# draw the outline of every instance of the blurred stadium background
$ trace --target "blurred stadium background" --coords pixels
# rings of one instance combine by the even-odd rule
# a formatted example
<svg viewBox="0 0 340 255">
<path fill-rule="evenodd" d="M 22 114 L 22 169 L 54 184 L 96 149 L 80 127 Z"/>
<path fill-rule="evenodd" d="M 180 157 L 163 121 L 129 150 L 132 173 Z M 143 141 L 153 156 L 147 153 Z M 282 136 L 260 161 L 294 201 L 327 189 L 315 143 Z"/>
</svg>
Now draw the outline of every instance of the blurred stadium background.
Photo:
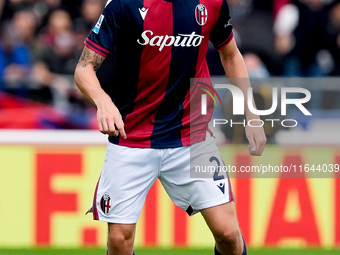
<svg viewBox="0 0 340 255">
<path fill-rule="evenodd" d="M 96 22 L 106 1 L 102 0 L 0 0 L 0 224 L 0 254 L 24 254 L 24 249 L 14 253 L 13 248 L 30 249 L 42 247 L 57 248 L 98 248 L 99 253 L 104 250 L 106 239 L 106 224 L 92 221 L 92 217 L 84 215 L 90 205 L 105 153 L 106 138 L 97 131 L 95 110 L 82 96 L 75 86 L 73 80 L 73 72 L 83 46 L 83 41 Z M 267 109 L 271 106 L 271 88 L 286 86 L 308 88 L 312 94 L 312 99 L 307 105 L 313 116 L 303 116 L 295 109 L 290 109 L 288 118 L 296 119 L 299 123 L 298 127 L 290 128 L 265 126 L 268 137 L 268 145 L 263 156 L 258 158 L 248 156 L 242 128 L 223 128 L 216 130 L 219 145 L 226 161 L 236 166 L 269 165 L 331 165 L 340 164 L 340 0 L 229 0 L 236 39 L 243 54 L 253 83 L 256 101 L 260 108 Z M 313 179 L 306 173 L 288 178 L 255 178 L 251 175 L 232 179 L 239 219 L 243 234 L 254 254 L 269 254 L 275 251 L 257 250 L 264 248 L 278 248 L 274 254 L 282 254 L 279 249 L 294 248 L 312 248 L 317 250 L 297 250 L 299 254 L 325 253 L 340 246 L 340 183 L 339 174 L 333 173 Z M 171 203 L 158 181 L 150 192 L 137 229 L 136 245 L 142 252 L 145 247 L 165 248 L 170 249 L 167 254 L 181 254 L 177 248 L 203 249 L 200 254 L 209 254 L 213 239 L 200 216 L 188 217 Z M 112 89 L 110 84 L 114 79 L 114 51 L 97 73 L 106 91 Z M 217 52 L 211 48 L 208 52 L 208 62 L 212 75 L 219 77 L 223 75 Z M 228 116 L 230 101 L 225 97 L 225 105 L 217 109 L 218 116 Z M 47 250 L 35 250 L 42 253 L 47 254 Z M 152 250 L 146 250 L 145 254 L 152 254 Z"/>
</svg>

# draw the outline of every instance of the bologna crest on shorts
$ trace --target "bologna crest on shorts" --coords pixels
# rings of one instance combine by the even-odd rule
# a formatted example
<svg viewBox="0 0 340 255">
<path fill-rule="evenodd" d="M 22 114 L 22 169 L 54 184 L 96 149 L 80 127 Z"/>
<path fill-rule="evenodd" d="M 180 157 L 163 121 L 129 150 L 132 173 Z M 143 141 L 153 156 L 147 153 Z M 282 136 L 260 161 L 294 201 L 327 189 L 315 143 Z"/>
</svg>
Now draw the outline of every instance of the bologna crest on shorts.
<svg viewBox="0 0 340 255">
<path fill-rule="evenodd" d="M 207 21 L 208 16 L 208 12 L 206 7 L 202 4 L 198 4 L 195 9 L 195 14 L 196 22 L 201 26 L 205 25 Z"/>
<path fill-rule="evenodd" d="M 100 204 L 100 206 L 102 210 L 105 214 L 108 214 L 110 211 L 112 205 L 111 204 L 111 199 L 109 195 L 108 194 L 104 194 L 101 199 Z"/>
</svg>

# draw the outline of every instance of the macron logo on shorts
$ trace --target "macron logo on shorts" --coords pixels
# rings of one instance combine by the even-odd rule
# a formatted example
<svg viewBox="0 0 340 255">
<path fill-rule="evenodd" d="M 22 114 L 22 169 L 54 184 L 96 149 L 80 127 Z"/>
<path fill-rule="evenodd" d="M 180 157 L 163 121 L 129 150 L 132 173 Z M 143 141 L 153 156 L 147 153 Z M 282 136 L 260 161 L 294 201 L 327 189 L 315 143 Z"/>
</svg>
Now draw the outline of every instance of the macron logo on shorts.
<svg viewBox="0 0 340 255">
<path fill-rule="evenodd" d="M 221 191 L 224 195 L 225 193 L 225 183 L 219 183 L 217 186 Z"/>
</svg>

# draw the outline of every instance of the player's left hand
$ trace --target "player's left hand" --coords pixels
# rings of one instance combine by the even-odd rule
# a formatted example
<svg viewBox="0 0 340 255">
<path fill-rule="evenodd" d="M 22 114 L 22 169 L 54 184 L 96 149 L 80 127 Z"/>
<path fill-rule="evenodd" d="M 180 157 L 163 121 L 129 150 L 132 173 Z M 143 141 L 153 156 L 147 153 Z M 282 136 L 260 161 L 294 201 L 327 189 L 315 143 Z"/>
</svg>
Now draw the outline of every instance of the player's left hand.
<svg viewBox="0 0 340 255">
<path fill-rule="evenodd" d="M 247 125 L 245 130 L 246 132 L 246 136 L 248 140 L 249 144 L 248 148 L 250 155 L 255 156 L 261 156 L 265 146 L 267 140 L 265 134 L 263 127 L 252 127 L 248 125 Z"/>
</svg>

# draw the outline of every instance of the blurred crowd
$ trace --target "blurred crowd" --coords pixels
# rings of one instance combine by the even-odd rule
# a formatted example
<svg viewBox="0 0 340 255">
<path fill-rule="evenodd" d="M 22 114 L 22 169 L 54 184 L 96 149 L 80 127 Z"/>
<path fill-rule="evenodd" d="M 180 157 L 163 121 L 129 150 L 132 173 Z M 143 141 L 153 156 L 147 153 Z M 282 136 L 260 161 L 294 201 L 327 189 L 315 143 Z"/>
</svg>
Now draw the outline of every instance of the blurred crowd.
<svg viewBox="0 0 340 255">
<path fill-rule="evenodd" d="M 63 111 L 74 111 L 87 109 L 88 105 L 74 85 L 73 78 L 73 73 L 84 45 L 84 39 L 95 24 L 105 5 L 106 0 L 74 0 L 70 1 L 58 0 L 0 0 L 0 90 L 25 98 L 51 105 Z"/>
<path fill-rule="evenodd" d="M 315 77 L 336 76 L 340 75 L 340 0 L 228 0 L 230 8 L 232 20 L 236 40 L 244 56 L 250 76 L 259 78 L 271 76 L 296 77 Z M 212 66 L 214 71 L 215 69 L 219 75 L 222 70 L 217 66 Z M 216 64 L 217 57 L 212 55 L 212 65 Z"/>
<path fill-rule="evenodd" d="M 96 22 L 107 0 L 0 0 L 0 90 L 13 95 L 47 104 L 66 112 L 76 112 L 82 113 L 91 108 L 74 86 L 73 73 L 83 47 L 83 41 Z M 251 77 L 260 78 L 277 76 L 290 77 L 313 77 L 340 76 L 340 0 L 228 0 L 236 40 L 242 52 Z M 213 75 L 222 75 L 223 71 L 216 51 L 208 50 L 208 64 Z"/>
</svg>

